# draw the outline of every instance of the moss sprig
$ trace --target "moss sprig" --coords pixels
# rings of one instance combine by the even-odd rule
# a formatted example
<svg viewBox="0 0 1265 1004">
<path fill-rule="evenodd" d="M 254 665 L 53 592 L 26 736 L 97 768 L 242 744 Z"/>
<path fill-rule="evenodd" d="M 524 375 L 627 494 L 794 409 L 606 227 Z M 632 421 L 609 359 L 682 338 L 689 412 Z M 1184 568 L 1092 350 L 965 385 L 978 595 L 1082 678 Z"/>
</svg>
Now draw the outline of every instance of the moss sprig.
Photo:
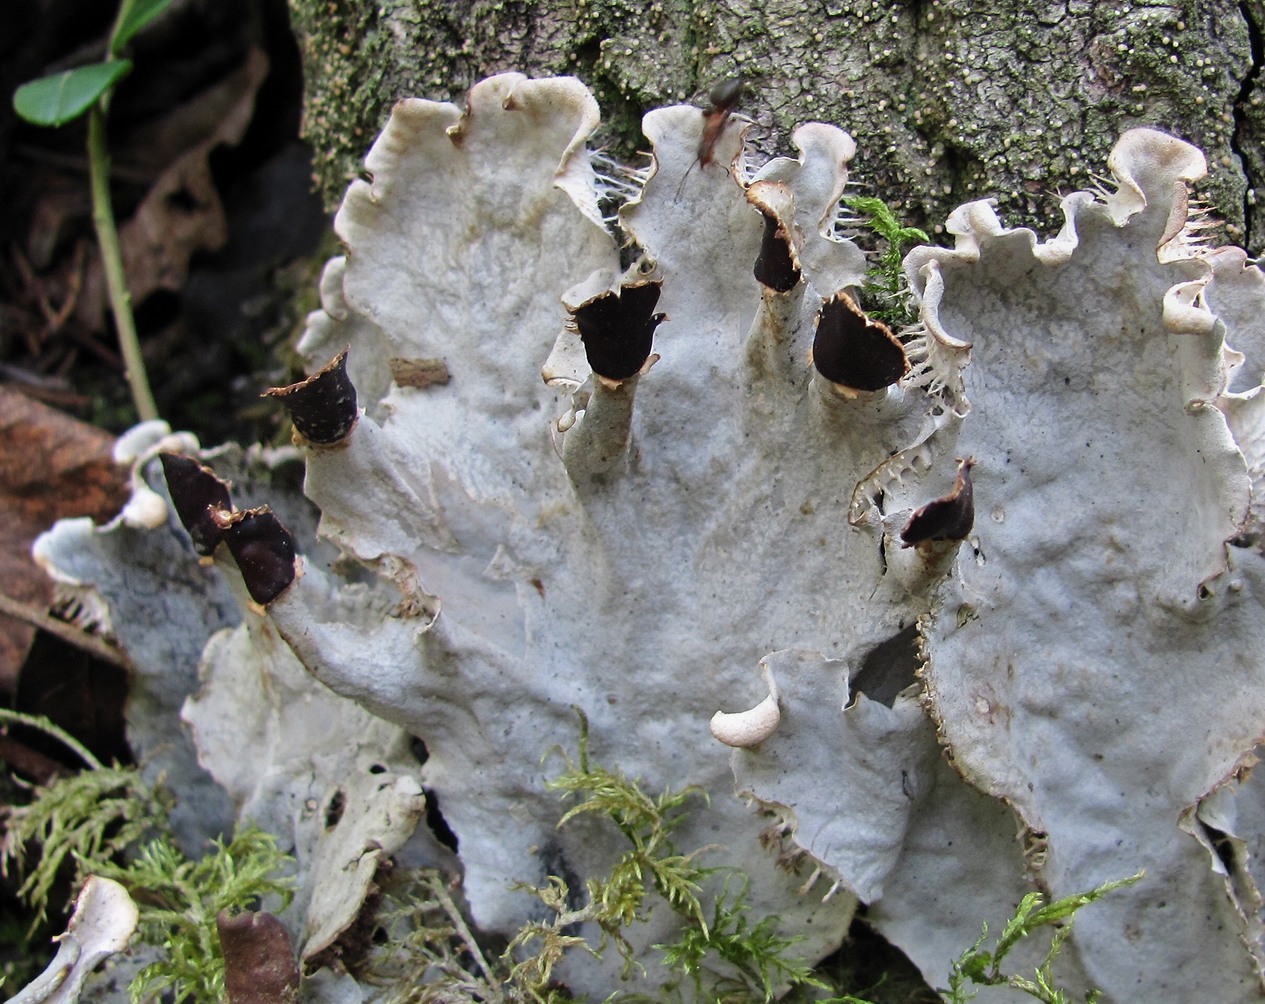
<svg viewBox="0 0 1265 1004">
<path fill-rule="evenodd" d="M 448 880 L 436 869 L 418 869 L 384 877 L 384 905 L 378 919 L 388 942 L 371 959 L 362 979 L 385 988 L 382 1000 L 387 1004 L 562 1004 L 573 997 L 552 983 L 554 966 L 573 949 L 593 951 L 584 938 L 570 932 L 573 925 L 593 920 L 591 908 L 578 911 L 568 909 L 569 891 L 564 881 L 552 877 L 544 888 L 531 890 L 538 895 L 550 916 L 525 924 L 500 955 L 489 955 L 472 930 Z"/>
<path fill-rule="evenodd" d="M 73 868 L 73 888 L 79 888 L 91 874 L 121 882 L 138 906 L 140 940 L 160 949 L 160 957 L 137 974 L 129 989 L 133 1001 L 163 997 L 174 1002 L 222 1000 L 224 996 L 224 961 L 216 925 L 218 913 L 252 908 L 271 896 L 284 908 L 292 894 L 290 880 L 282 877 L 291 860 L 278 849 L 274 836 L 257 829 L 243 829 L 229 843 L 218 839 L 200 860 L 190 860 L 178 849 L 169 822 L 170 796 L 144 782 L 138 767 L 104 766 L 89 754 L 81 754 L 90 768 L 33 789 L 29 804 L 4 808 L 5 833 L 0 845 L 0 872 L 13 867 L 24 877 L 18 891 L 36 915 L 32 929 L 47 917 L 56 881 Z M 60 731 L 33 720 L 25 722 L 62 739 Z"/>
<path fill-rule="evenodd" d="M 686 805 L 693 797 L 706 801 L 706 794 L 693 786 L 675 792 L 668 788 L 654 798 L 619 771 L 613 771 L 590 761 L 588 751 L 589 735 L 587 718 L 580 712 L 581 723 L 578 762 L 566 757 L 567 770 L 545 784 L 549 789 L 580 800 L 559 819 L 558 828 L 585 814 L 609 817 L 631 846 L 616 861 L 608 878 L 589 881 L 589 894 L 597 909 L 597 922 L 610 934 L 633 922 L 641 910 L 648 888 L 652 888 L 678 913 L 707 933 L 707 916 L 699 897 L 702 879 L 710 872 L 694 862 L 708 847 L 685 854 L 678 852 L 670 837 L 686 818 Z"/>
<path fill-rule="evenodd" d="M 32 930 L 48 918 L 51 891 L 65 868 L 73 867 L 73 887 L 78 888 L 97 865 L 125 852 L 165 823 L 168 809 L 166 798 L 144 784 L 135 768 L 99 766 L 34 789 L 34 796 L 28 805 L 6 807 L 3 812 L 5 831 L 0 847 L 0 873 L 12 867 L 24 878 L 17 892 L 33 910 Z"/>
<path fill-rule="evenodd" d="M 225 963 L 216 924 L 218 914 L 260 907 L 265 899 L 275 898 L 283 910 L 293 897 L 292 882 L 282 875 L 290 859 L 278 849 L 275 837 L 257 828 L 245 828 L 227 843 L 220 837 L 200 860 L 190 861 L 167 837 L 148 842 L 130 862 L 120 865 L 110 861 L 96 862 L 92 872 L 122 883 L 136 902 L 140 913 L 139 928 L 142 940 L 161 949 L 161 957 L 138 972 L 129 989 L 133 1003 L 162 996 L 171 1002 L 224 1000 Z"/>
<path fill-rule="evenodd" d="M 790 986 L 825 988 L 825 984 L 813 977 L 810 967 L 792 956 L 789 951 L 799 939 L 782 937 L 772 916 L 752 923 L 746 898 L 746 879 L 733 870 L 700 865 L 699 857 L 717 848 L 706 846 L 682 854 L 670 836 L 685 820 L 690 799 L 706 800 L 706 793 L 691 787 L 650 797 L 637 781 L 590 761 L 588 720 L 577 707 L 581 728 L 577 761 L 566 756 L 567 769 L 547 786 L 579 801 L 560 819 L 559 828 L 583 814 L 609 817 L 631 846 L 618 858 L 608 878 L 589 880 L 588 890 L 595 917 L 603 932 L 625 951 L 622 930 L 638 918 L 651 890 L 663 899 L 684 923 L 675 942 L 656 946 L 664 953 L 664 964 L 692 982 L 701 1000 L 705 994 L 719 1001 L 771 1001 Z M 702 897 L 705 880 L 722 872 L 727 877 L 709 912 L 704 908 Z M 741 887 L 733 892 L 732 883 L 737 876 Z"/>
<path fill-rule="evenodd" d="M 904 226 L 892 210 L 881 198 L 863 196 L 844 196 L 841 201 L 846 206 L 863 217 L 862 224 L 880 240 L 877 262 L 869 272 L 862 290 L 870 316 L 894 325 L 910 324 L 916 317 L 909 296 L 903 270 L 903 261 L 907 248 L 916 243 L 929 243 L 930 237 L 919 228 Z"/>
<path fill-rule="evenodd" d="M 1106 883 L 1088 892 L 1071 895 L 1049 903 L 1041 893 L 1033 892 L 1024 897 L 1004 927 L 995 947 L 990 951 L 982 948 L 988 936 L 988 926 L 984 924 L 980 938 L 953 963 L 948 990 L 943 992 L 947 1004 L 963 1004 L 976 996 L 970 986 L 1010 986 L 1045 1004 L 1071 1004 L 1067 991 L 1057 988 L 1052 971 L 1054 962 L 1071 932 L 1075 913 L 1113 891 L 1142 880 L 1144 872 Z M 1045 957 L 1031 978 L 1015 974 L 1006 975 L 1001 969 L 1003 960 L 1019 942 L 1046 927 L 1053 927 L 1055 932 Z M 1092 990 L 1084 996 L 1085 1004 L 1093 1004 L 1100 999 L 1100 991 Z"/>
<path fill-rule="evenodd" d="M 707 990 L 716 1001 L 749 1002 L 755 989 L 757 999 L 772 1001 L 787 987 L 810 987 L 827 990 L 828 984 L 814 976 L 812 967 L 789 953 L 799 939 L 779 935 L 774 917 L 765 917 L 752 925 L 746 900 L 747 880 L 743 877 L 734 893 L 729 878 L 713 905 L 711 921 L 707 927 L 686 925 L 675 942 L 658 946 L 664 953 L 664 965 L 681 972 L 691 979 L 700 998 Z M 711 987 L 706 986 L 708 956 L 715 957 L 741 975 L 716 979 Z"/>
</svg>

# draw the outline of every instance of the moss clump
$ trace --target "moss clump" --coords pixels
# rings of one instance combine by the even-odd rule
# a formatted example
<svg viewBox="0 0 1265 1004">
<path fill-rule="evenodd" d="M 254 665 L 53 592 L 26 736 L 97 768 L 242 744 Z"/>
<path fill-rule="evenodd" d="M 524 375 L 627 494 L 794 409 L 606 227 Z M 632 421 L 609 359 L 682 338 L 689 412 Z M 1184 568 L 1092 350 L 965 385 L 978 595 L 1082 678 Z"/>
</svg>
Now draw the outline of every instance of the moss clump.
<svg viewBox="0 0 1265 1004">
<path fill-rule="evenodd" d="M 5 833 L 0 852 L 0 871 L 13 864 L 24 879 L 18 892 L 32 908 L 37 924 L 56 906 L 50 898 L 58 879 L 73 871 L 73 888 L 80 888 L 91 874 L 122 883 L 138 905 L 140 940 L 161 950 L 160 958 L 138 972 L 129 990 L 133 1001 L 166 992 L 174 1002 L 223 1000 L 225 965 L 215 921 L 220 912 L 256 908 L 264 898 L 275 897 L 283 907 L 291 897 L 290 881 L 280 877 L 292 860 L 278 850 L 274 836 L 248 827 L 230 841 L 218 840 L 200 860 L 190 861 L 176 846 L 168 820 L 171 799 L 147 786 L 136 768 L 103 765 L 89 758 L 89 769 L 35 789 L 30 803 L 4 810 Z"/>
</svg>

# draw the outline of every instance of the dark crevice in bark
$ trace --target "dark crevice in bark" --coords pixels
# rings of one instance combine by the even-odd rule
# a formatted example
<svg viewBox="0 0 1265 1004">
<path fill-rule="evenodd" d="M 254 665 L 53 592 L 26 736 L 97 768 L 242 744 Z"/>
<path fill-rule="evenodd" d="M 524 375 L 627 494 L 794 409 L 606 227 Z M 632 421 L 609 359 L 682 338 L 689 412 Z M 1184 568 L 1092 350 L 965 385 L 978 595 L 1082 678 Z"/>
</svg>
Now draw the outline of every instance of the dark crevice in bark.
<svg viewBox="0 0 1265 1004">
<path fill-rule="evenodd" d="M 971 193 L 971 183 L 972 175 L 979 176 L 984 170 L 984 166 L 979 159 L 966 150 L 945 141 L 940 166 L 947 183 L 951 186 L 952 199 L 959 203 L 973 197 Z"/>
<path fill-rule="evenodd" d="M 1234 127 L 1231 137 L 1231 147 L 1239 161 L 1246 179 L 1243 210 L 1243 232 L 1242 243 L 1245 248 L 1251 248 L 1254 235 L 1252 231 L 1253 207 L 1257 179 L 1254 175 L 1252 159 L 1245 150 L 1245 146 L 1253 141 L 1250 135 L 1251 125 L 1248 119 L 1248 109 L 1259 80 L 1265 57 L 1265 43 L 1253 3 L 1243 0 L 1238 7 L 1247 28 L 1252 58 L 1252 65 L 1244 77 L 1238 94 L 1233 105 Z"/>
<path fill-rule="evenodd" d="M 600 40 L 596 37 L 588 37 L 576 45 L 571 55 L 571 65 L 567 70 L 587 82 L 596 81 L 600 74 L 601 52 Z M 603 107 L 602 112 L 604 122 L 607 116 L 607 110 Z"/>
</svg>

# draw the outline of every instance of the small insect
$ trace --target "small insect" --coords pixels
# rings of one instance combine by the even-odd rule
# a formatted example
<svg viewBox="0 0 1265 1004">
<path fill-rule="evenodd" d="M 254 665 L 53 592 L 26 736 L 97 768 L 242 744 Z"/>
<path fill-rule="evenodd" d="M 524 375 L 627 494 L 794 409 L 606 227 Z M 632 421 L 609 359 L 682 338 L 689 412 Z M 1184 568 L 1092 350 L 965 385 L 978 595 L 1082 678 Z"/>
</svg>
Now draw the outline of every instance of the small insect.
<svg viewBox="0 0 1265 1004">
<path fill-rule="evenodd" d="M 709 106 L 704 112 L 705 119 L 696 159 L 690 165 L 678 186 L 676 198 L 678 198 L 686 180 L 695 166 L 702 168 L 713 162 L 714 149 L 728 120 L 743 95 L 744 85 L 741 78 L 733 77 L 722 81 L 713 86 L 708 94 Z"/>
<path fill-rule="evenodd" d="M 713 86 L 709 93 L 710 106 L 705 112 L 705 124 L 700 143 L 697 161 L 701 168 L 712 162 L 713 151 L 725 124 L 743 95 L 744 85 L 742 79 L 734 76 Z"/>
</svg>

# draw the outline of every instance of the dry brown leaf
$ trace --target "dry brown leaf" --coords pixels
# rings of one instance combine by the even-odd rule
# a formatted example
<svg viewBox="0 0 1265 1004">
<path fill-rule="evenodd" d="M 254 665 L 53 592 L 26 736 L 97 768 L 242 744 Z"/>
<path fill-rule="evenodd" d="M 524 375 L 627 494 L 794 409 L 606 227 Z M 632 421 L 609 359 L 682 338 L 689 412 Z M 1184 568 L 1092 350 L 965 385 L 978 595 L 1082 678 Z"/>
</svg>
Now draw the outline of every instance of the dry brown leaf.
<svg viewBox="0 0 1265 1004">
<path fill-rule="evenodd" d="M 0 592 L 43 609 L 51 599 L 51 584 L 29 556 L 34 538 L 62 517 L 89 516 L 100 522 L 113 518 L 128 498 L 126 475 L 112 461 L 113 438 L 101 430 L 0 386 L 0 509 L 5 518 L 0 521 Z M 18 666 L 31 642 L 34 628 L 13 618 L 0 616 L 0 690 L 12 690 Z"/>
<path fill-rule="evenodd" d="M 119 227 L 126 279 L 134 303 L 139 304 L 157 290 L 178 291 L 185 283 L 191 258 L 198 251 L 219 249 L 227 238 L 227 223 L 209 163 L 209 154 L 220 145 L 237 146 L 253 118 L 256 93 L 268 73 L 268 60 L 262 50 L 253 48 L 243 65 L 211 89 L 170 114 L 179 119 L 190 106 L 196 106 L 203 117 L 207 108 L 222 110 L 209 135 L 201 136 L 161 172 L 131 218 Z M 92 329 L 99 328 L 106 304 L 105 283 L 99 258 L 90 265 L 76 315 Z"/>
</svg>

